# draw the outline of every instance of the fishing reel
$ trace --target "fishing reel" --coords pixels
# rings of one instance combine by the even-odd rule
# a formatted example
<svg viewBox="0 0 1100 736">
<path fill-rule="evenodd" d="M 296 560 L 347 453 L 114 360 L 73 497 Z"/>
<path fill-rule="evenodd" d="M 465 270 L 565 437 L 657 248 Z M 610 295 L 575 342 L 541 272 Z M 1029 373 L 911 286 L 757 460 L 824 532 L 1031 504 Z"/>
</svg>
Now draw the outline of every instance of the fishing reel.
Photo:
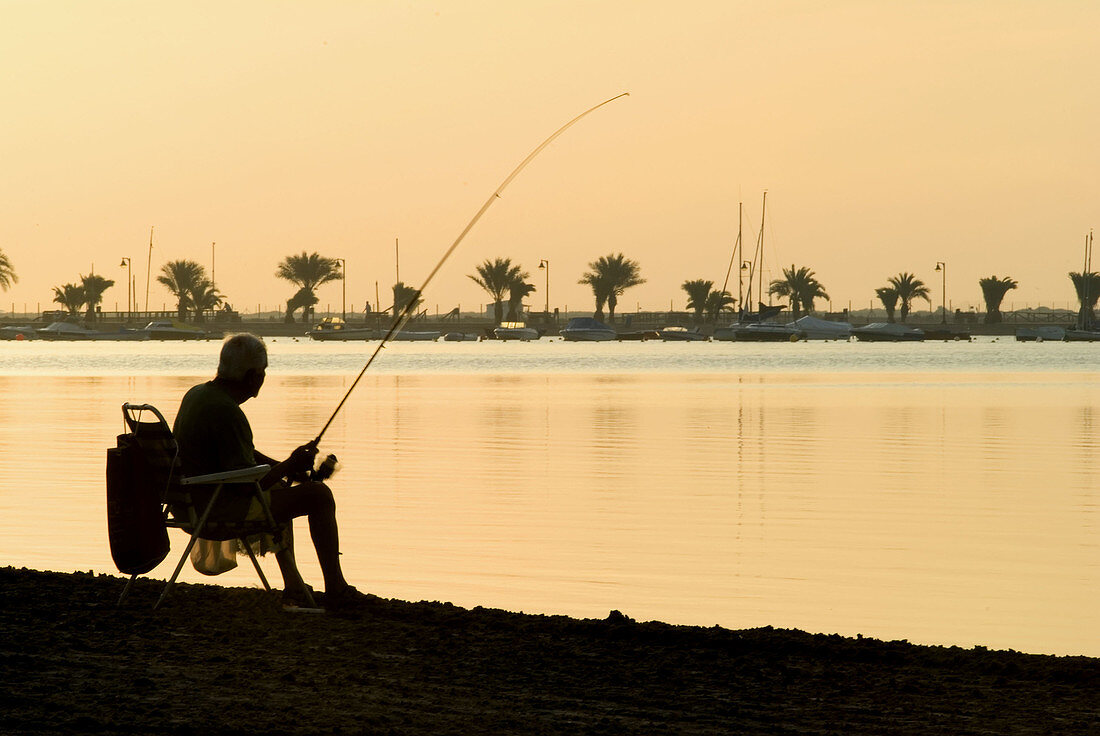
<svg viewBox="0 0 1100 736">
<path fill-rule="evenodd" d="M 323 482 L 332 476 L 339 468 L 339 463 L 337 457 L 330 453 L 323 457 L 319 454 L 314 455 L 312 466 L 308 470 L 304 469 L 287 476 L 287 480 L 291 483 L 301 483 L 311 481 Z"/>
<path fill-rule="evenodd" d="M 336 455 L 330 453 L 319 462 L 309 474 L 309 479 L 313 481 L 323 482 L 332 476 L 340 466 Z"/>
</svg>

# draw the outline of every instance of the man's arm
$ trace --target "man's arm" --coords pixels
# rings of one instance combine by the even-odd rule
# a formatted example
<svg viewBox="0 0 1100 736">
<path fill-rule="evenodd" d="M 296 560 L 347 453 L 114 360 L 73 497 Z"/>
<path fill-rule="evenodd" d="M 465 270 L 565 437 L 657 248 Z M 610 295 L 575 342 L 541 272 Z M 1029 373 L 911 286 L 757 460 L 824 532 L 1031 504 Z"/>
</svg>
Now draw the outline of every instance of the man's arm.
<svg viewBox="0 0 1100 736">
<path fill-rule="evenodd" d="M 271 465 L 273 469 L 260 481 L 262 488 L 267 488 L 280 480 L 307 473 L 313 469 L 315 457 L 318 451 L 314 445 L 308 444 L 296 448 L 286 460 L 279 462 L 254 449 L 254 454 L 258 463 Z"/>
</svg>

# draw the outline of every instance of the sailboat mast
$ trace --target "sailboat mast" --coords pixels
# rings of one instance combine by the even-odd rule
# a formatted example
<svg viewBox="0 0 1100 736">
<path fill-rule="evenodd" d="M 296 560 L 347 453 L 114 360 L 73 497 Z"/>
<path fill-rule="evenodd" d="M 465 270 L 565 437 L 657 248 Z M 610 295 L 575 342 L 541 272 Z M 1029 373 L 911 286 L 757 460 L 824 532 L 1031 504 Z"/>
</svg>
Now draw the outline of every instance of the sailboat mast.
<svg viewBox="0 0 1100 736">
<path fill-rule="evenodd" d="M 1081 285 L 1080 289 L 1081 307 L 1077 321 L 1077 329 L 1088 330 L 1092 329 L 1092 325 L 1090 305 L 1091 263 L 1092 229 L 1089 234 L 1084 237 L 1084 248 L 1083 269 L 1081 275 Z"/>
<path fill-rule="evenodd" d="M 762 287 L 763 265 L 763 251 L 766 203 L 767 190 L 763 193 L 760 231 L 758 241 L 759 264 L 758 269 L 758 299 L 762 305 L 763 293 Z"/>
<path fill-rule="evenodd" d="M 151 226 L 147 264 L 147 277 L 145 299 L 145 309 L 147 313 L 149 310 L 149 306 L 148 302 L 149 296 L 150 271 L 151 267 L 151 257 L 153 246 L 153 234 L 154 226 Z"/>
<path fill-rule="evenodd" d="M 722 288 L 723 293 L 728 289 L 728 283 L 735 260 L 738 260 L 738 266 L 740 262 L 738 258 L 741 248 L 741 204 L 739 201 L 739 226 L 737 238 L 733 249 L 732 249 L 730 261 Z M 739 285 L 739 299 L 740 297 L 740 283 Z"/>
<path fill-rule="evenodd" d="M 739 201 L 739 222 L 737 242 L 737 260 L 739 287 L 738 306 L 742 313 L 744 312 L 742 297 L 742 285 L 741 266 L 743 262 L 742 218 L 743 203 Z"/>
</svg>

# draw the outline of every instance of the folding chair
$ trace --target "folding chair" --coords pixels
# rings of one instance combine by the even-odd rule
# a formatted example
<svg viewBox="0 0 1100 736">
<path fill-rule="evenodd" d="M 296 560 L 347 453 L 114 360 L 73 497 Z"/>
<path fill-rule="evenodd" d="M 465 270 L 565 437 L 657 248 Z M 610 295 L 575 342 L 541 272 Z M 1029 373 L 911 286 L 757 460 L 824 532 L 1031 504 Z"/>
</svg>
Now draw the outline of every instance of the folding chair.
<svg viewBox="0 0 1100 736">
<path fill-rule="evenodd" d="M 130 434 L 119 436 L 119 444 L 135 448 L 134 463 L 139 472 L 129 472 L 129 483 L 139 487 L 136 492 L 146 498 L 154 498 L 159 510 L 159 521 L 164 528 L 178 528 L 190 534 L 190 540 L 153 608 L 158 608 L 172 589 L 198 538 L 220 541 L 237 540 L 252 562 L 266 590 L 272 590 L 247 538 L 259 534 L 269 534 L 274 540 L 274 551 L 280 551 L 283 527 L 276 522 L 271 511 L 268 492 L 258 483 L 271 469 L 265 464 L 237 470 L 187 477 L 181 476 L 177 444 L 163 415 L 153 405 L 123 403 L 122 408 L 123 417 Z M 262 518 L 230 521 L 211 518 L 211 512 L 223 490 L 246 492 L 259 501 Z M 132 573 L 118 601 L 119 606 L 127 596 L 135 579 L 164 559 L 168 551 L 166 541 L 163 552 L 151 564 L 131 565 L 126 570 L 115 553 L 116 537 L 122 536 L 111 529 L 112 552 L 121 571 Z M 198 486 L 215 486 L 208 501 L 202 509 L 197 507 L 193 491 Z M 109 528 L 112 522 L 111 483 L 122 483 L 116 471 L 113 481 L 109 449 L 108 468 Z"/>
</svg>

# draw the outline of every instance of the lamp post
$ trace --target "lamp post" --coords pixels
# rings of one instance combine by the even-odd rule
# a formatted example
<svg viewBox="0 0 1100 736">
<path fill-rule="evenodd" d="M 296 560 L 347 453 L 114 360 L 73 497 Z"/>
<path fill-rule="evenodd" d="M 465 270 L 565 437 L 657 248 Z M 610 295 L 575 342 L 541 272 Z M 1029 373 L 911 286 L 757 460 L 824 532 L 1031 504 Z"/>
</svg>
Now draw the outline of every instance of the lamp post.
<svg viewBox="0 0 1100 736">
<path fill-rule="evenodd" d="M 550 268 L 548 259 L 541 259 L 538 268 L 541 269 L 545 269 L 545 311 L 548 316 L 549 314 L 549 272 Z"/>
<path fill-rule="evenodd" d="M 346 261 L 343 257 L 334 259 L 341 264 L 342 298 L 342 320 L 346 322 Z"/>
<path fill-rule="evenodd" d="M 129 318 L 131 311 L 132 276 L 131 259 L 130 257 L 122 257 L 120 264 L 120 267 L 126 267 L 128 272 L 127 281 L 127 318 Z"/>
<path fill-rule="evenodd" d="M 751 265 L 751 261 L 743 260 L 740 266 L 739 281 L 739 285 L 738 308 L 741 315 L 745 315 L 745 310 L 743 300 L 743 276 L 744 272 L 748 271 Z M 751 281 L 750 283 L 750 291 L 751 289 Z"/>
<path fill-rule="evenodd" d="M 941 272 L 942 280 L 942 303 L 943 315 L 942 322 L 945 326 L 947 323 L 946 300 L 946 266 L 945 262 L 936 262 L 935 271 Z"/>
</svg>

